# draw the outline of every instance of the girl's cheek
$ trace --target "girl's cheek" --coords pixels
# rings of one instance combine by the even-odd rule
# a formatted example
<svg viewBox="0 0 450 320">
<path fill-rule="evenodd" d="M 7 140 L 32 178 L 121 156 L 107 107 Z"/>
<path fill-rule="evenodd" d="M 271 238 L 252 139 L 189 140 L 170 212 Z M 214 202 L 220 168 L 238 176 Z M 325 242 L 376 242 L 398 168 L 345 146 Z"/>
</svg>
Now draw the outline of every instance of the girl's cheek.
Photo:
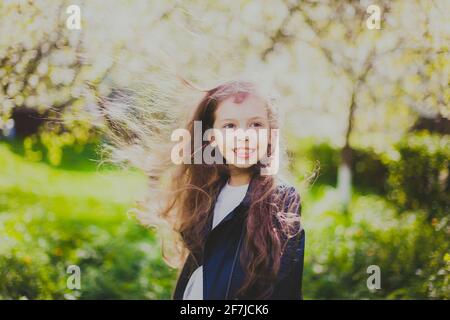
<svg viewBox="0 0 450 320">
<path fill-rule="evenodd" d="M 267 132 L 268 131 L 266 131 L 261 134 L 258 135 L 257 147 L 258 151 L 258 158 L 259 160 L 267 154 L 268 152 L 269 143 L 268 142 L 269 138 Z"/>
<path fill-rule="evenodd" d="M 264 144 L 258 144 L 258 149 L 257 147 L 258 152 L 258 156 L 257 154 L 258 160 L 260 160 L 265 157 L 268 151 L 268 144 L 262 145 Z"/>
<path fill-rule="evenodd" d="M 235 154 L 234 153 L 232 144 L 228 144 L 226 143 L 221 147 L 219 148 L 222 155 L 228 163 L 230 163 L 234 162 L 234 158 Z"/>
</svg>

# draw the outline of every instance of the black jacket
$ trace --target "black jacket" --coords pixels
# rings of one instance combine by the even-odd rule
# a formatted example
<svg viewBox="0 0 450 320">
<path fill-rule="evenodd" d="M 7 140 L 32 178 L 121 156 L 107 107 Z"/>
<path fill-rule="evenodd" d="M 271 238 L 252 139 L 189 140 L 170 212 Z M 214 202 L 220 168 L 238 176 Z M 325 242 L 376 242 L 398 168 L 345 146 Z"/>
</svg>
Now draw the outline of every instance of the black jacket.
<svg viewBox="0 0 450 320">
<path fill-rule="evenodd" d="M 238 299 L 235 294 L 241 285 L 245 275 L 242 267 L 239 261 L 239 257 L 246 231 L 244 221 L 250 205 L 250 194 L 256 183 L 256 179 L 252 178 L 245 196 L 241 203 L 231 212 L 212 230 L 212 214 L 209 214 L 207 237 L 203 254 L 190 253 L 178 277 L 175 289 L 172 296 L 176 300 L 183 300 L 183 294 L 190 277 L 197 267 L 203 264 L 203 300 L 211 300 Z M 302 292 L 302 281 L 305 239 L 305 233 L 303 228 L 296 237 L 290 239 L 281 259 L 280 267 L 274 289 L 269 299 L 273 300 L 280 299 L 292 300 L 303 299 Z M 300 197 L 294 187 L 280 182 L 277 187 L 278 192 L 286 192 L 288 197 L 288 204 L 293 202 L 296 213 L 301 214 Z M 240 299 L 254 299 L 254 297 L 248 296 Z"/>
</svg>

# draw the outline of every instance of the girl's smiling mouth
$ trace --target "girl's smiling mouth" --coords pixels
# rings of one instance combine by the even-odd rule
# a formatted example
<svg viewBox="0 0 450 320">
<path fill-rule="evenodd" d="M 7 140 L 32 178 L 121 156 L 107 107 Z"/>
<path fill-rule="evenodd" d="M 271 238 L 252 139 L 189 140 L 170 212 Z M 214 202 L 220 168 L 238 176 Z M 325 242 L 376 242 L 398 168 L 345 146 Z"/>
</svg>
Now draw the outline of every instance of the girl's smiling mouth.
<svg viewBox="0 0 450 320">
<path fill-rule="evenodd" d="M 237 157 L 242 158 L 248 158 L 256 152 L 256 148 L 234 148 L 233 151 L 237 156 Z"/>
</svg>

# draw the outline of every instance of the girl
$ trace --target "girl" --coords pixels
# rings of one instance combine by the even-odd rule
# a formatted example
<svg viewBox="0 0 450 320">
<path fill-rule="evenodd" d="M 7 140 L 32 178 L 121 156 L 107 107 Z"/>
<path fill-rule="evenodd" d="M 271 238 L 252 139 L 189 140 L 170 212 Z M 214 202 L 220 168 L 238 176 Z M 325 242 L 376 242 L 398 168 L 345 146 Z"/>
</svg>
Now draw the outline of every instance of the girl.
<svg viewBox="0 0 450 320">
<path fill-rule="evenodd" d="M 178 299 L 302 299 L 302 281 L 304 246 L 304 231 L 300 223 L 300 197 L 296 189 L 276 175 L 264 173 L 276 160 L 283 165 L 282 154 L 277 139 L 273 139 L 273 132 L 279 129 L 278 116 L 274 105 L 253 82 L 241 80 L 227 82 L 206 91 L 199 104 L 195 107 L 186 127 L 191 137 L 195 137 L 196 122 L 201 124 L 201 137 L 207 132 L 208 139 L 197 149 L 194 139 L 189 141 L 192 152 L 183 158 L 193 160 L 197 152 L 203 153 L 207 147 L 211 148 L 213 157 L 222 160 L 211 163 L 190 161 L 175 166 L 167 185 L 169 197 L 158 196 L 163 205 L 158 209 L 152 204 L 148 211 L 158 212 L 157 216 L 165 220 L 176 234 L 181 245 L 183 263 L 171 298 Z M 238 133 L 239 129 L 258 132 L 258 140 L 246 134 L 231 139 L 222 139 L 228 133 Z M 155 220 L 147 216 L 139 218 L 147 224 L 154 224 Z"/>
</svg>

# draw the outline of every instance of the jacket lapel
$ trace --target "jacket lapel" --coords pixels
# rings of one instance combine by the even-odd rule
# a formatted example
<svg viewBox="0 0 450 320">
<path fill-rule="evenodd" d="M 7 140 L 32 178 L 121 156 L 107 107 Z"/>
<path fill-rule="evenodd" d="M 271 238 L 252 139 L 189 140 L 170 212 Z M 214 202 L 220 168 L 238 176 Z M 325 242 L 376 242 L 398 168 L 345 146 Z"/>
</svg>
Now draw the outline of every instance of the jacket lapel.
<svg viewBox="0 0 450 320">
<path fill-rule="evenodd" d="M 249 186 L 243 199 L 239 205 L 228 214 L 222 220 L 215 228 L 217 228 L 221 225 L 227 221 L 231 219 L 239 212 L 247 212 L 251 204 L 251 195 L 253 190 L 256 186 L 257 179 L 254 175 L 249 182 Z M 212 230 L 212 226 L 214 213 L 214 206 L 212 206 L 208 215 L 208 219 L 207 236 L 208 237 Z"/>
</svg>

